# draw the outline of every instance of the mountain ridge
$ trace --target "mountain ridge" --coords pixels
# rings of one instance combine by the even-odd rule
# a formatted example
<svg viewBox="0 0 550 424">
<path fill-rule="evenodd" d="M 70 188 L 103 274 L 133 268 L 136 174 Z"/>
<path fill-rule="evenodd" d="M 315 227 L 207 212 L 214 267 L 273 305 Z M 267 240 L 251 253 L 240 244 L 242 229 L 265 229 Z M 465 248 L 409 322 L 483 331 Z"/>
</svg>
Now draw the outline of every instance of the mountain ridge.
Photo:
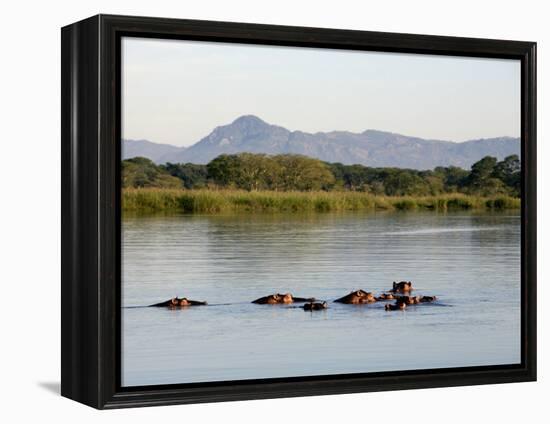
<svg viewBox="0 0 550 424">
<path fill-rule="evenodd" d="M 419 169 L 432 169 L 437 166 L 457 166 L 467 169 L 476 161 L 487 155 L 495 156 L 500 160 L 511 154 L 520 154 L 519 138 L 507 137 L 482 138 L 459 142 L 444 140 L 426 139 L 377 130 L 369 129 L 359 133 L 347 131 L 337 131 L 309 133 L 299 130 L 291 131 L 281 126 L 270 124 L 253 115 L 243 115 L 226 125 L 218 126 L 208 135 L 189 147 L 180 147 L 163 144 L 155 151 L 155 143 L 139 139 L 144 148 L 140 151 L 135 139 L 130 142 L 131 149 L 126 148 L 128 141 L 124 141 L 123 158 L 129 158 L 128 153 L 149 158 L 157 163 L 190 163 L 205 164 L 221 154 L 234 154 L 243 152 L 272 154 L 301 154 L 329 162 L 340 162 L 344 164 L 358 164 L 374 167 L 393 167 Z"/>
<path fill-rule="evenodd" d="M 186 149 L 186 147 L 181 147 L 168 144 L 162 144 L 143 139 L 136 140 L 132 139 L 123 140 L 122 149 L 122 158 L 127 159 L 138 156 L 146 157 L 157 163 L 164 156 L 172 152 L 178 152 Z"/>
</svg>

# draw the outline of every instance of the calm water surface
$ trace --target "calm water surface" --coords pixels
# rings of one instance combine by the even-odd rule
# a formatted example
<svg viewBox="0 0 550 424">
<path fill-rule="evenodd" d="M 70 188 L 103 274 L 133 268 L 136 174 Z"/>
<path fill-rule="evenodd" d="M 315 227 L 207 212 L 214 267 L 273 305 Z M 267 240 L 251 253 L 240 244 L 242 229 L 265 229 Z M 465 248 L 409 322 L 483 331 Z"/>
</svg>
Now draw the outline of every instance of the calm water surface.
<svg viewBox="0 0 550 424">
<path fill-rule="evenodd" d="M 515 214 L 415 213 L 364 213 L 296 215 L 276 214 L 221 216 L 187 215 L 125 216 L 123 220 L 123 249 L 122 382 L 124 386 L 416 369 L 520 363 L 520 216 Z M 440 300 L 436 303 L 409 307 L 406 311 L 385 312 L 383 302 L 367 305 L 345 305 L 330 303 L 328 311 L 306 312 L 294 306 L 250 304 L 256 298 L 279 291 L 330 301 L 358 288 L 378 293 L 390 288 L 393 280 L 411 280 L 417 289 L 415 294 L 437 295 Z M 209 306 L 173 310 L 143 307 L 176 296 L 209 301 Z"/>
</svg>

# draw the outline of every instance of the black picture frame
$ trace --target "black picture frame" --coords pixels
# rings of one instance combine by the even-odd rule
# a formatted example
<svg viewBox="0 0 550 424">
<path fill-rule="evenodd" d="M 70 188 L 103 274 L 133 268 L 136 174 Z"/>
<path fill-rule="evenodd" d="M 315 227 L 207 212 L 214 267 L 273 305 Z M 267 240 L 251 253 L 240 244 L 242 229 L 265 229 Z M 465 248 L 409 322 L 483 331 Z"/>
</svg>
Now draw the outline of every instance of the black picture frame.
<svg viewBox="0 0 550 424">
<path fill-rule="evenodd" d="M 61 395 L 98 409 L 348 393 L 372 391 L 536 381 L 536 42 L 526 42 L 281 26 L 124 16 L 98 15 L 64 27 L 61 32 L 62 55 L 61 130 L 62 154 L 62 356 Z M 521 255 L 521 365 L 513 365 L 436 369 L 412 371 L 285 378 L 122 388 L 120 382 L 120 285 L 121 269 L 120 162 L 121 156 L 120 42 L 122 36 L 132 36 L 302 47 L 517 59 L 521 61 L 521 154 L 522 158 Z"/>
</svg>

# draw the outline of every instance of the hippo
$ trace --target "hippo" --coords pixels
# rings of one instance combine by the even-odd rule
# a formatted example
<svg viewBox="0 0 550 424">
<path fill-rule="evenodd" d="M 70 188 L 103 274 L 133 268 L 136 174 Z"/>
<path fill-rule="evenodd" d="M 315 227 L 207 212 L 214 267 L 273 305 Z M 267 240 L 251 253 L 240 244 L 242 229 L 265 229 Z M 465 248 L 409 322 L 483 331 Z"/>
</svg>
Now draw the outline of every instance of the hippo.
<svg viewBox="0 0 550 424">
<path fill-rule="evenodd" d="M 385 306 L 385 310 L 388 311 L 401 310 L 405 310 L 407 306 L 407 304 L 406 303 L 398 302 L 394 304 L 386 304 Z"/>
<path fill-rule="evenodd" d="M 423 297 L 419 297 L 419 302 L 422 303 L 427 303 L 432 302 L 438 299 L 437 298 L 436 296 L 421 296 Z"/>
<path fill-rule="evenodd" d="M 408 282 L 404 281 L 397 283 L 394 280 L 392 289 L 389 291 L 392 293 L 407 293 L 413 290 L 412 285 L 412 284 L 409 280 Z"/>
<path fill-rule="evenodd" d="M 277 294 L 268 295 L 255 300 L 251 303 L 260 304 L 288 304 L 296 302 L 315 302 L 316 298 L 308 298 L 294 297 L 289 293 L 281 294 L 277 293 Z"/>
<path fill-rule="evenodd" d="M 188 299 L 184 297 L 182 298 L 175 297 L 169 300 L 148 306 L 153 307 L 173 307 L 171 308 L 180 307 L 194 306 L 203 305 L 207 305 L 207 301 L 197 301 Z"/>
<path fill-rule="evenodd" d="M 397 302 L 402 303 L 404 303 L 408 305 L 411 305 L 420 303 L 420 296 L 411 296 L 405 295 L 403 296 L 397 296 L 396 298 Z"/>
<path fill-rule="evenodd" d="M 375 298 L 379 301 L 391 300 L 395 300 L 395 296 L 391 293 L 382 293 L 379 297 Z"/>
<path fill-rule="evenodd" d="M 309 302 L 304 304 L 303 309 L 306 311 L 310 311 L 327 309 L 328 305 L 326 301 L 322 302 Z"/>
<path fill-rule="evenodd" d="M 334 302 L 348 304 L 359 304 L 372 303 L 378 301 L 371 292 L 367 292 L 363 290 L 356 290 L 345 296 L 335 300 Z"/>
</svg>

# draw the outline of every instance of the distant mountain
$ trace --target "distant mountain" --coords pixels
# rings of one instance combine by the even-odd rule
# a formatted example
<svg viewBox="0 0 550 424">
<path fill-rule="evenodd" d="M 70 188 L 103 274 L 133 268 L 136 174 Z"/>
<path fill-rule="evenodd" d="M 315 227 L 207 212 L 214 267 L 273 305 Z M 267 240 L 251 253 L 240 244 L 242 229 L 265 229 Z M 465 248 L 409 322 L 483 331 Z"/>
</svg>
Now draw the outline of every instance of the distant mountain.
<svg viewBox="0 0 550 424">
<path fill-rule="evenodd" d="M 319 132 L 313 134 L 300 131 L 290 131 L 282 127 L 269 124 L 255 116 L 247 115 L 239 118 L 230 124 L 215 128 L 210 134 L 195 144 L 187 148 L 164 145 L 156 151 L 153 143 L 147 142 L 143 150 L 133 149 L 134 153 L 147 157 L 158 163 L 173 162 L 205 164 L 221 154 L 230 154 L 242 152 L 273 154 L 282 154 L 287 153 L 302 154 L 329 162 L 340 162 L 346 164 L 359 164 L 375 167 L 394 167 L 420 169 L 432 169 L 437 166 L 457 166 L 467 169 L 476 161 L 487 155 L 491 155 L 501 159 L 508 155 L 520 153 L 520 143 L 518 138 L 504 137 L 474 140 L 457 143 L 439 140 L 430 140 L 374 130 L 367 130 L 361 133 L 354 133 L 345 131 Z"/>
<path fill-rule="evenodd" d="M 148 158 L 157 163 L 164 163 L 162 159 L 165 155 L 175 154 L 185 149 L 185 147 L 179 147 L 167 144 L 160 144 L 145 140 L 124 140 L 122 147 L 122 158 L 127 159 L 139 156 Z"/>
</svg>

